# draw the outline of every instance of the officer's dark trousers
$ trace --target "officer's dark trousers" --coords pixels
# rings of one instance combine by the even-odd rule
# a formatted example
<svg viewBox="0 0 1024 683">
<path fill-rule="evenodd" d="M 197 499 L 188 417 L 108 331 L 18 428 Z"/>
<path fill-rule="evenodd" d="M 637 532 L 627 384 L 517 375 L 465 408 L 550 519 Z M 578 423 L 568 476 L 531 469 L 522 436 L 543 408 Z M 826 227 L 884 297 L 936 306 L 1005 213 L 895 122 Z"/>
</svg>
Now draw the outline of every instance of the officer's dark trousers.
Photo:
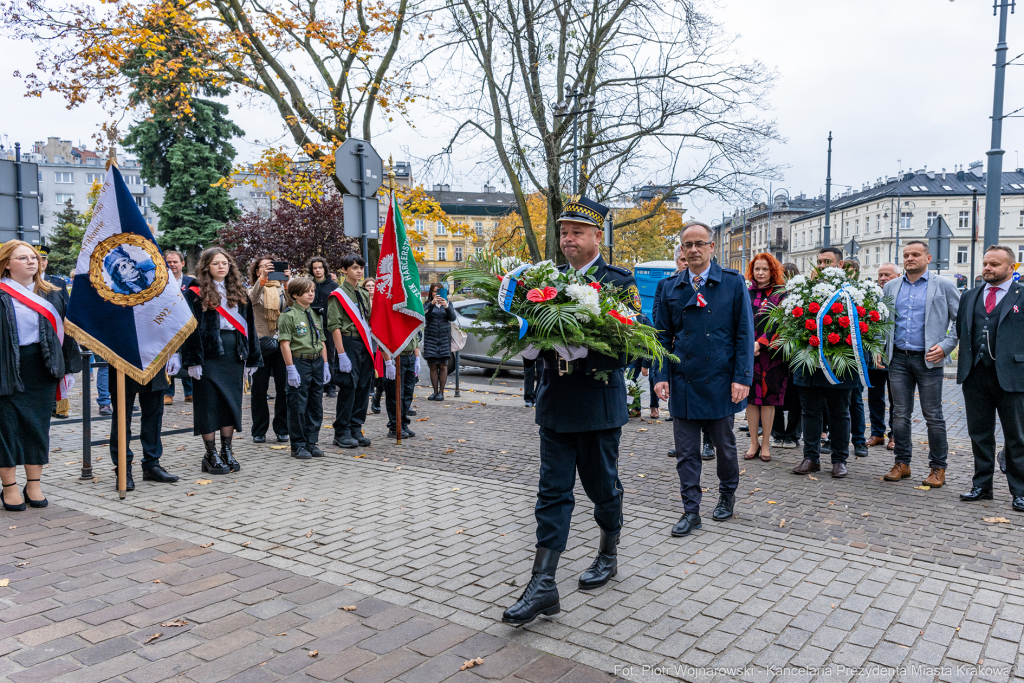
<svg viewBox="0 0 1024 683">
<path fill-rule="evenodd" d="M 702 427 L 707 429 L 716 454 L 720 493 L 732 493 L 738 488 L 739 471 L 734 428 L 734 416 L 730 415 L 719 419 L 709 420 L 689 420 L 674 416 L 672 421 L 681 497 L 685 512 L 699 513 L 702 496 L 702 489 L 700 483 L 702 467 L 701 452 L 702 452 L 701 433 Z"/>
<path fill-rule="evenodd" d="M 575 500 L 573 493 L 577 473 L 587 495 L 593 503 L 595 519 L 599 527 L 607 533 L 616 534 L 621 530 L 623 493 L 617 470 L 617 462 L 621 428 L 569 433 L 559 433 L 541 426 L 539 430 L 541 460 L 537 503 L 535 510 L 537 522 L 537 546 L 563 553 L 566 547 Z"/>
<path fill-rule="evenodd" d="M 311 360 L 292 358 L 300 378 L 299 387 L 293 387 L 285 383 L 288 407 L 287 416 L 289 437 L 292 451 L 296 450 L 301 446 L 309 447 L 317 444 L 323 419 L 323 358 L 319 357 Z"/>
<path fill-rule="evenodd" d="M 251 395 L 252 436 L 265 436 L 271 424 L 269 407 L 267 399 L 270 381 L 273 376 L 275 387 L 275 399 L 273 429 L 275 434 L 288 434 L 287 403 L 286 393 L 287 385 L 287 373 L 282 355 L 279 349 L 276 353 L 263 356 L 264 366 L 257 369 L 252 378 Z"/>
<path fill-rule="evenodd" d="M 1006 392 L 1001 388 L 994 366 L 976 363 L 962 385 L 965 402 L 968 431 L 971 439 L 974 462 L 973 486 L 989 490 L 993 488 L 996 453 L 995 423 L 997 414 L 1003 428 L 1006 453 L 1006 478 L 1012 497 L 1024 496 L 1024 392 Z"/>
<path fill-rule="evenodd" d="M 804 439 L 803 457 L 816 463 L 820 463 L 820 437 L 823 427 L 823 420 L 827 416 L 830 443 L 832 451 L 831 458 L 832 464 L 848 461 L 850 444 L 850 389 L 815 386 L 801 386 L 800 397 L 803 410 L 802 419 Z"/>
<path fill-rule="evenodd" d="M 130 389 L 126 389 L 125 409 L 128 414 L 126 425 L 126 461 L 130 472 L 133 459 L 133 453 L 130 445 L 132 434 L 131 414 L 137 394 L 141 411 L 140 440 L 143 450 L 142 470 L 146 470 L 158 464 L 162 453 L 162 443 L 160 435 L 162 424 L 164 392 L 158 391 L 147 391 L 136 393 Z M 110 442 L 109 447 L 113 464 L 117 466 L 118 438 L 116 410 L 111 423 Z M 112 405 L 117 406 L 117 382 L 112 382 L 110 386 Z"/>
<path fill-rule="evenodd" d="M 416 377 L 414 373 L 414 364 L 415 360 L 413 356 L 401 356 L 402 396 L 402 411 L 401 418 L 403 428 L 411 423 L 408 413 L 411 408 L 416 381 Z M 389 431 L 396 429 L 395 413 L 396 409 L 396 380 L 390 380 L 384 377 L 383 382 Z"/>
<path fill-rule="evenodd" d="M 348 373 L 340 373 L 339 389 L 336 407 L 336 418 L 333 425 L 336 438 L 340 438 L 347 432 L 353 435 L 361 434 L 366 418 L 370 390 L 374 376 L 373 360 L 360 337 L 343 336 L 344 349 L 352 364 L 352 370 Z"/>
</svg>

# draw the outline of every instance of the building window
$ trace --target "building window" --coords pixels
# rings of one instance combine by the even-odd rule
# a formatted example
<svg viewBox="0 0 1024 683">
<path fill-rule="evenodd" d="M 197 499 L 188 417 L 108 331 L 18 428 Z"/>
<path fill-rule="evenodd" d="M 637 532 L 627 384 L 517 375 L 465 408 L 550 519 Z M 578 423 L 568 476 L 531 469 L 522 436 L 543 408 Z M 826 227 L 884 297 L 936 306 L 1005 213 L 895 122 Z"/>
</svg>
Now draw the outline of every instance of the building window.
<svg viewBox="0 0 1024 683">
<path fill-rule="evenodd" d="M 859 219 L 855 219 L 854 226 L 854 235 L 859 235 L 860 233 L 860 221 Z"/>
<path fill-rule="evenodd" d="M 141 208 L 147 207 L 149 203 L 149 197 L 144 196 L 135 197 L 136 204 Z"/>
<path fill-rule="evenodd" d="M 1020 214 L 1018 227 L 1024 227 L 1024 210 L 1020 210 Z"/>
<path fill-rule="evenodd" d="M 927 214 L 927 227 L 931 228 L 934 223 L 938 216 L 938 212 L 934 211 L 929 211 Z"/>
<path fill-rule="evenodd" d="M 59 193 L 55 195 L 55 200 L 57 205 L 63 206 L 70 202 L 73 206 L 74 202 L 74 194 L 67 194 Z"/>
<path fill-rule="evenodd" d="M 881 248 L 876 246 L 875 251 L 875 262 L 876 266 L 881 264 Z"/>
<path fill-rule="evenodd" d="M 419 232 L 423 232 L 425 228 L 425 223 L 424 219 L 416 219 L 414 222 L 414 229 Z"/>
<path fill-rule="evenodd" d="M 910 230 L 911 225 L 912 213 L 908 212 L 901 213 L 900 226 L 900 230 Z"/>
<path fill-rule="evenodd" d="M 1017 255 L 1018 262 L 1024 262 L 1024 245 L 1018 245 L 1018 257 Z"/>
<path fill-rule="evenodd" d="M 958 212 L 958 228 L 970 228 L 969 220 L 970 216 L 970 212 L 962 210 Z M 1024 212 L 1021 212 L 1022 216 L 1021 219 L 1023 225 L 1024 223 Z"/>
<path fill-rule="evenodd" d="M 437 261 L 447 261 L 446 254 L 446 246 L 437 246 Z"/>
<path fill-rule="evenodd" d="M 484 250 L 483 247 L 479 246 L 475 248 L 475 253 L 478 257 L 482 255 Z"/>
<path fill-rule="evenodd" d="M 880 215 L 876 216 L 876 232 L 881 232 L 882 224 L 882 217 L 883 216 Z"/>
<path fill-rule="evenodd" d="M 141 176 L 137 175 L 123 175 L 123 179 L 127 185 L 142 185 L 142 181 Z"/>
<path fill-rule="evenodd" d="M 959 246 L 957 250 L 957 264 L 966 264 L 969 259 L 969 248 L 966 246 Z"/>
<path fill-rule="evenodd" d="M 435 226 L 435 235 L 446 235 L 446 227 L 442 222 L 437 222 Z M 443 260 L 445 259 L 440 259 Z"/>
<path fill-rule="evenodd" d="M 479 221 L 474 223 L 474 227 L 476 235 L 481 236 L 483 235 L 483 223 Z"/>
<path fill-rule="evenodd" d="M 104 182 L 104 178 L 103 174 L 95 173 L 87 173 L 86 176 L 87 182 L 91 185 L 97 182 L 102 183 Z"/>
<path fill-rule="evenodd" d="M 463 246 L 454 246 L 454 255 L 455 261 L 460 262 L 463 260 Z"/>
<path fill-rule="evenodd" d="M 73 172 L 55 172 L 55 183 L 73 183 Z"/>
<path fill-rule="evenodd" d="M 249 193 L 250 198 L 259 199 L 266 198 L 267 194 L 264 190 L 250 190 Z"/>
</svg>

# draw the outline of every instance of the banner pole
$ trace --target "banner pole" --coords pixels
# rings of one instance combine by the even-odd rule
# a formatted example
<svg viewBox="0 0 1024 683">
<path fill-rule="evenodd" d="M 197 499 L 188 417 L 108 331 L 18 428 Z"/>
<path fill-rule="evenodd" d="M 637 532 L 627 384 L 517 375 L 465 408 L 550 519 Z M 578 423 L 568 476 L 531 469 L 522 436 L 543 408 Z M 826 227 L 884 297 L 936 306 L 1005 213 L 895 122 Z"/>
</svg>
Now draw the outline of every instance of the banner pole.
<svg viewBox="0 0 1024 683">
<path fill-rule="evenodd" d="M 396 393 L 396 407 L 395 411 L 397 444 L 401 445 L 401 434 L 402 428 L 401 423 L 402 411 L 402 396 L 401 387 L 402 383 L 401 366 L 401 357 L 399 354 L 395 359 L 396 375 L 395 379 Z"/>
<path fill-rule="evenodd" d="M 126 483 L 127 475 L 126 452 L 127 448 L 126 435 L 127 430 L 125 398 L 125 382 L 124 371 L 117 369 L 116 374 L 117 402 L 117 412 L 118 458 L 117 483 L 119 499 L 124 499 L 126 495 Z"/>
</svg>

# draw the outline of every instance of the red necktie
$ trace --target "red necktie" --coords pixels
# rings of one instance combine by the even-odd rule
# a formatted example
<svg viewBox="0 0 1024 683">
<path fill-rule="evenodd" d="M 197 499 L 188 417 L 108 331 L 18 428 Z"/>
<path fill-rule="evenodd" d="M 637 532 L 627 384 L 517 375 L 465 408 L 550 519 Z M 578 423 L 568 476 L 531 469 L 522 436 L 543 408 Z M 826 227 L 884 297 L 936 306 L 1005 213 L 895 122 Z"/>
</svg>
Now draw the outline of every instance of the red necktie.
<svg viewBox="0 0 1024 683">
<path fill-rule="evenodd" d="M 987 293 L 985 301 L 985 308 L 987 313 L 991 313 L 996 305 L 996 296 L 997 288 L 990 287 Z"/>
</svg>

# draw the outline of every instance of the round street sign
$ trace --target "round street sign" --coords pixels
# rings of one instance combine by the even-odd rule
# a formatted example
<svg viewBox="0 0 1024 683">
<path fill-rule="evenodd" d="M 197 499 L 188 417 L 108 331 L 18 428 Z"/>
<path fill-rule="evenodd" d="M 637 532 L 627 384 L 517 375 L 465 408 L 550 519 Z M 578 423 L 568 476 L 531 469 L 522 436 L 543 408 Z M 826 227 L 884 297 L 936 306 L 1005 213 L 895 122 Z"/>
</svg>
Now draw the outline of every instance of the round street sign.
<svg viewBox="0 0 1024 683">
<path fill-rule="evenodd" d="M 370 143 L 364 140 L 349 137 L 335 152 L 336 170 L 336 175 L 341 182 L 346 193 L 361 196 L 370 197 L 381 187 L 383 175 L 383 163 L 381 158 L 373 148 Z M 360 155 L 363 159 L 363 173 L 360 177 Z M 360 190 L 360 184 L 364 186 L 363 195 Z M 361 178 L 363 183 L 356 182 Z"/>
</svg>

